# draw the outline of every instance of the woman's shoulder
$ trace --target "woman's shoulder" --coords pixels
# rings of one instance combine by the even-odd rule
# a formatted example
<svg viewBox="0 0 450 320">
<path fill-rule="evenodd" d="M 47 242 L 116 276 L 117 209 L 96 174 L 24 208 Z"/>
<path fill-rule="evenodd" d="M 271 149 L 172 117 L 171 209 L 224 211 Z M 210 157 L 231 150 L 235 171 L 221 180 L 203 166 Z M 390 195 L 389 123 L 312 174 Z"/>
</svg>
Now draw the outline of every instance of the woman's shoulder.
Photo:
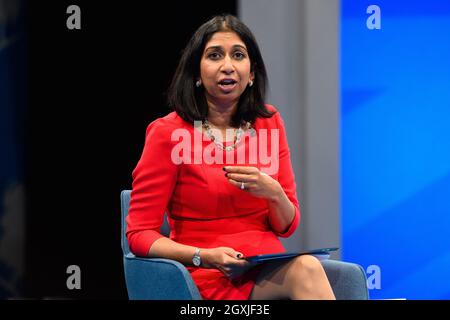
<svg viewBox="0 0 450 320">
<path fill-rule="evenodd" d="M 266 109 L 271 112 L 274 113 L 274 112 L 278 112 L 278 111 L 275 106 L 274 106 L 270 104 L 265 104 Z"/>
<path fill-rule="evenodd" d="M 178 116 L 176 112 L 171 112 L 165 116 L 156 119 L 151 122 L 150 123 L 147 128 L 147 132 L 152 129 L 157 129 L 161 130 L 165 132 L 170 131 L 174 129 L 183 127 L 184 125 L 182 118 Z"/>
<path fill-rule="evenodd" d="M 169 145 L 173 142 L 171 138 L 175 130 L 182 128 L 184 128 L 184 122 L 174 111 L 164 116 L 156 119 L 151 122 L 147 127 L 146 131 L 146 135 L 147 139 L 153 140 L 155 142 L 159 141 L 161 143 L 165 145 Z"/>
<path fill-rule="evenodd" d="M 270 104 L 265 104 L 266 109 L 273 114 L 270 118 L 257 118 L 256 121 L 255 126 L 257 127 L 276 128 L 282 125 L 282 121 L 280 121 L 281 117 L 279 112 L 276 107 Z"/>
<path fill-rule="evenodd" d="M 166 115 L 167 116 L 160 117 L 152 121 L 149 125 L 150 126 L 178 126 L 182 125 L 183 120 L 178 115 L 175 111 L 173 111 Z"/>
</svg>

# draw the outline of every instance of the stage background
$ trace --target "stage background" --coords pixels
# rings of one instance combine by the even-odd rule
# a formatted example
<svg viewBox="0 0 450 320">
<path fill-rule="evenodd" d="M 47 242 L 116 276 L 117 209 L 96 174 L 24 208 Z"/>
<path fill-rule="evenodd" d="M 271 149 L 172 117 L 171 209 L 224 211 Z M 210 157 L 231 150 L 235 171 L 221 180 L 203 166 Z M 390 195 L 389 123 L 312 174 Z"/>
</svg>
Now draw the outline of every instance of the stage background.
<svg viewBox="0 0 450 320">
<path fill-rule="evenodd" d="M 22 1 L 0 1 L 0 299 L 21 295 L 24 284 L 25 260 L 25 213 L 24 202 L 25 198 L 24 173 L 24 124 L 27 105 L 27 46 L 24 5 Z"/>
<path fill-rule="evenodd" d="M 370 290 L 370 298 L 450 299 L 450 279 L 447 275 L 450 265 L 449 233 L 450 229 L 450 43 L 450 2 L 441 0 L 426 1 L 387 0 L 369 1 L 342 0 L 341 6 L 341 210 L 343 259 L 357 261 L 367 269 L 371 266 L 379 267 L 381 274 L 380 288 Z M 370 15 L 365 10 L 372 4 L 378 5 L 381 10 L 381 29 L 368 29 L 366 22 Z"/>
</svg>

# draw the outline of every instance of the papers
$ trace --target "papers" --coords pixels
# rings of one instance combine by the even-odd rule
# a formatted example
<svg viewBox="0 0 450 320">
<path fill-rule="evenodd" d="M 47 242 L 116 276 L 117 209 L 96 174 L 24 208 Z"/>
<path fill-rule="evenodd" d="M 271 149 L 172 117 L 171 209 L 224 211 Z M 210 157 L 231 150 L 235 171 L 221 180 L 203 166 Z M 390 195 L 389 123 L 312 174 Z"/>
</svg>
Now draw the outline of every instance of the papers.
<svg viewBox="0 0 450 320">
<path fill-rule="evenodd" d="M 252 263 L 256 264 L 265 262 L 269 261 L 282 260 L 286 260 L 291 259 L 297 256 L 304 255 L 312 255 L 321 260 L 325 260 L 329 258 L 330 252 L 338 250 L 340 248 L 334 247 L 330 248 L 323 248 L 303 251 L 301 252 L 290 252 L 271 254 L 264 254 L 247 257 L 243 258 Z"/>
</svg>

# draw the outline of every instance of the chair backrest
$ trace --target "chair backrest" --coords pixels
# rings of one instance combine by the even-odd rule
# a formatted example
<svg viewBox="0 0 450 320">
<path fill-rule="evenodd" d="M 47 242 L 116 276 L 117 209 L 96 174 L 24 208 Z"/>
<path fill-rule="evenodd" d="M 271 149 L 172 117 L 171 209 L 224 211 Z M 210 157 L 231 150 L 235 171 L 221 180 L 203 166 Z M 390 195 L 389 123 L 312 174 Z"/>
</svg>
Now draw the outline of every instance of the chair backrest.
<svg viewBox="0 0 450 320">
<path fill-rule="evenodd" d="M 124 255 L 129 255 L 130 251 L 128 243 L 126 236 L 126 217 L 128 214 L 130 200 L 131 194 L 131 190 L 123 190 L 120 195 L 121 201 L 121 245 L 123 252 Z"/>
</svg>

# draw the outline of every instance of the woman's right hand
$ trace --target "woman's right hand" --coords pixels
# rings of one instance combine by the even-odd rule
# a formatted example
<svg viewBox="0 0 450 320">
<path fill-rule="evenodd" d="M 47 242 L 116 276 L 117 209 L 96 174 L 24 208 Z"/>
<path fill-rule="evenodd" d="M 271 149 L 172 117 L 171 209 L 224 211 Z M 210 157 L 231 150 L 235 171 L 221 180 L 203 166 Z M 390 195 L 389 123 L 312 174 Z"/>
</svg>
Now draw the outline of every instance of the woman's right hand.
<svg viewBox="0 0 450 320">
<path fill-rule="evenodd" d="M 243 254 L 231 248 L 227 247 L 218 247 L 216 248 L 202 249 L 201 254 L 202 263 L 202 267 L 207 268 L 214 268 L 218 269 L 228 277 L 230 278 L 234 278 L 240 275 L 253 265 L 244 259 Z"/>
</svg>

